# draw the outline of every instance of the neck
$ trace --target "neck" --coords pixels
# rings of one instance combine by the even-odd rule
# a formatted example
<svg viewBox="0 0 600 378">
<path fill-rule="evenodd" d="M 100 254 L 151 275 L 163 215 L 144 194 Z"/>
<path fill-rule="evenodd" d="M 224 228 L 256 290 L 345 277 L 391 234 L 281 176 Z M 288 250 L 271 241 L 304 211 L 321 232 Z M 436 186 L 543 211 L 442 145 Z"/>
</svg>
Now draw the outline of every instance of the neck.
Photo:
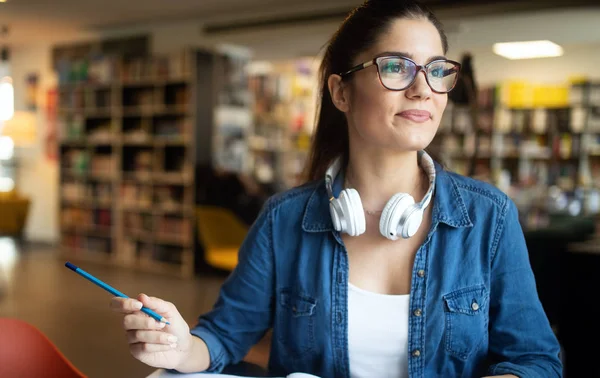
<svg viewBox="0 0 600 378">
<path fill-rule="evenodd" d="M 401 192 L 411 194 L 416 202 L 420 201 L 427 191 L 428 181 L 426 176 L 419 164 L 416 152 L 392 152 L 381 149 L 366 149 L 363 144 L 360 149 L 351 150 L 350 157 L 345 174 L 346 180 L 345 185 L 356 189 L 360 194 L 364 209 L 368 213 L 380 213 L 387 202 L 394 194 Z"/>
</svg>

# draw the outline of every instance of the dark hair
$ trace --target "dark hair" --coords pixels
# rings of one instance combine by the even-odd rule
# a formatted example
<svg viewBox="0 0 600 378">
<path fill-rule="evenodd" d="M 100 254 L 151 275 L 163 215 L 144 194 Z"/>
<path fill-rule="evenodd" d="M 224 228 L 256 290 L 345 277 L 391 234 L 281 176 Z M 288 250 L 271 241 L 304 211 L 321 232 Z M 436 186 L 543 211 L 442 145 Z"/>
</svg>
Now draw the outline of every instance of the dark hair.
<svg viewBox="0 0 600 378">
<path fill-rule="evenodd" d="M 396 19 L 425 19 L 431 22 L 437 29 L 441 37 L 444 53 L 448 51 L 448 42 L 441 23 L 429 9 L 412 0 L 367 0 L 362 5 L 351 11 L 347 17 L 329 41 L 319 70 L 320 90 L 320 103 L 317 108 L 316 129 L 314 133 L 309 157 L 305 175 L 308 180 L 317 180 L 322 178 L 329 165 L 339 156 L 348 162 L 349 148 L 348 131 L 346 119 L 343 113 L 334 106 L 328 87 L 328 79 L 331 74 L 337 74 L 349 70 L 358 55 L 371 47 Z"/>
</svg>

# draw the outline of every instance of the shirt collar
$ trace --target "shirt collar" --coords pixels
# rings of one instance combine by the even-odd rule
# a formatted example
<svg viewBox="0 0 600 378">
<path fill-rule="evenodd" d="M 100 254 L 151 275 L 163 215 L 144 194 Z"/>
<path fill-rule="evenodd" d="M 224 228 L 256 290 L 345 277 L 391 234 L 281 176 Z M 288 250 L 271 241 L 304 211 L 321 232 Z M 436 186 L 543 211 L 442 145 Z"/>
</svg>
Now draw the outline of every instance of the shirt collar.
<svg viewBox="0 0 600 378">
<path fill-rule="evenodd" d="M 457 184 L 452 175 L 435 161 L 436 175 L 436 184 L 432 202 L 433 207 L 432 222 L 437 223 L 443 223 L 455 228 L 468 227 L 472 227 L 473 225 L 467 211 L 464 201 Z M 329 232 L 334 230 L 329 208 L 329 200 L 325 186 L 325 181 L 321 180 L 311 195 L 305 208 L 302 224 L 303 230 L 307 232 Z M 343 181 L 343 174 L 341 171 L 336 178 L 333 185 L 333 192 L 336 198 L 337 198 L 342 189 Z"/>
</svg>

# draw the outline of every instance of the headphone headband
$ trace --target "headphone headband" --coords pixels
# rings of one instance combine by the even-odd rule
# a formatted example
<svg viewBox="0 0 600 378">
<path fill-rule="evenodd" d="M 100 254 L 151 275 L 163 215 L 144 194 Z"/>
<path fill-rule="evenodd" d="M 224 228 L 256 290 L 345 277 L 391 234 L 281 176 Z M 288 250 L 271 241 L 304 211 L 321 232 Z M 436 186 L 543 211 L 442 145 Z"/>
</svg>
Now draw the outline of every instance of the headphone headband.
<svg viewBox="0 0 600 378">
<path fill-rule="evenodd" d="M 429 181 L 429 189 L 419 204 L 420 209 L 426 208 L 430 202 L 434 191 L 436 174 L 433 159 L 424 151 L 418 151 L 418 157 L 420 164 L 427 174 Z M 330 200 L 334 198 L 333 189 L 333 185 L 334 181 L 341 169 L 341 157 L 335 158 L 335 160 L 326 171 L 325 182 L 327 193 Z"/>
<path fill-rule="evenodd" d="M 327 192 L 330 200 L 334 198 L 333 189 L 333 183 L 335 179 L 339 173 L 341 169 L 341 158 L 339 157 L 335 159 L 332 165 L 329 166 L 326 172 L 325 183 Z"/>
<path fill-rule="evenodd" d="M 422 209 L 426 208 L 429 204 L 433 195 L 434 190 L 435 186 L 435 177 L 436 179 L 435 165 L 432 158 L 424 151 L 419 151 L 418 153 L 421 166 L 422 166 L 428 176 L 429 182 L 429 188 L 425 195 L 420 203 L 421 210 Z"/>
</svg>

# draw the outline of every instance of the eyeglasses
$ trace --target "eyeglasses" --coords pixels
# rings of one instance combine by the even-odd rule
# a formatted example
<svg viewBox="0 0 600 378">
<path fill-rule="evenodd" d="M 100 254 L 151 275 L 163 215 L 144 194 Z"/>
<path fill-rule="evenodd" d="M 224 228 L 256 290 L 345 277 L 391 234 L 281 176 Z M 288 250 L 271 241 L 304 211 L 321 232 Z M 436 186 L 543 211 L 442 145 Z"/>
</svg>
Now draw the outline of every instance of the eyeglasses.
<svg viewBox="0 0 600 378">
<path fill-rule="evenodd" d="M 434 60 L 425 65 L 419 65 L 411 59 L 400 56 L 385 56 L 376 58 L 372 60 L 356 66 L 352 68 L 348 71 L 339 75 L 343 78 L 355 72 L 373 65 L 377 65 L 379 79 L 382 85 L 386 88 L 393 91 L 399 91 L 407 89 L 415 82 L 417 74 L 422 70 L 426 75 L 426 80 L 433 92 L 442 94 L 450 92 L 456 84 L 461 67 L 460 63 L 450 60 Z"/>
</svg>

